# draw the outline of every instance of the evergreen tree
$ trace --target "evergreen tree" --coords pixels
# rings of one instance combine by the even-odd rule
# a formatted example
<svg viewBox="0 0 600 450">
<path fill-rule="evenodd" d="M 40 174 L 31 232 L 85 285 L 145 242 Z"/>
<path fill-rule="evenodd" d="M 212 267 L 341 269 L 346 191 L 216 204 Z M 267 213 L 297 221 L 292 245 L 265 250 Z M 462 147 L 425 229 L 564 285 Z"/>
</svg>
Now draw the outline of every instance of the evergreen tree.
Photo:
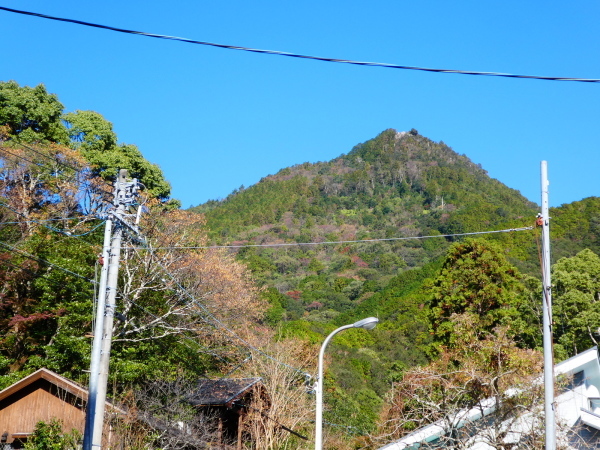
<svg viewBox="0 0 600 450">
<path fill-rule="evenodd" d="M 525 278 L 515 267 L 508 263 L 499 246 L 487 241 L 471 239 L 453 245 L 449 250 L 440 273 L 431 286 L 430 320 L 432 333 L 438 345 L 455 346 L 457 336 L 455 328 L 456 316 L 470 314 L 476 319 L 475 326 L 482 330 L 490 332 L 499 325 L 507 326 L 511 335 L 520 337 L 522 345 L 532 345 L 536 334 L 536 320 L 531 296 L 525 285 Z"/>
<path fill-rule="evenodd" d="M 552 267 L 553 293 L 553 316 L 556 323 L 554 330 L 554 338 L 557 343 L 555 350 L 559 357 L 569 357 L 598 344 L 600 331 L 600 256 L 586 249 L 569 258 L 562 258 Z"/>
</svg>

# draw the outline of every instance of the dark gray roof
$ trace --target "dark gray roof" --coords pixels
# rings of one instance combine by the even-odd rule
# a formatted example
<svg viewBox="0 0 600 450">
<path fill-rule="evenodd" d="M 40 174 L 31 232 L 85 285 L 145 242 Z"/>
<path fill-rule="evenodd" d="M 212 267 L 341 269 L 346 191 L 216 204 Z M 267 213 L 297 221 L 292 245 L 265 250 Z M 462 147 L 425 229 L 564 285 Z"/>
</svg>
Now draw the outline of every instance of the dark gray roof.
<svg viewBox="0 0 600 450">
<path fill-rule="evenodd" d="M 242 379 L 229 379 L 207 380 L 200 380 L 196 391 L 190 396 L 189 400 L 192 405 L 224 405 L 239 399 L 254 386 L 261 381 L 261 378 L 244 378 Z"/>
</svg>

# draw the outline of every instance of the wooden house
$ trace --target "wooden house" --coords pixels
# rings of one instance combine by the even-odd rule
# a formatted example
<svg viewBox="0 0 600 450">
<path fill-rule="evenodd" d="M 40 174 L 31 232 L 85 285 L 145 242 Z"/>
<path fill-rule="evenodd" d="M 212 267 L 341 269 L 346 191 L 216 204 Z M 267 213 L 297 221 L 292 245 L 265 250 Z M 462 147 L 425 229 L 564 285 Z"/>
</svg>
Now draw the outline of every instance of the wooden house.
<svg viewBox="0 0 600 450">
<path fill-rule="evenodd" d="M 245 435 L 244 420 L 250 410 L 255 409 L 256 402 L 260 398 L 261 408 L 257 411 L 264 414 L 264 410 L 270 406 L 269 398 L 260 378 L 244 378 L 237 379 L 201 380 L 193 395 L 188 399 L 189 403 L 195 406 L 205 414 L 211 417 L 215 417 L 217 421 L 217 443 L 221 448 L 231 448 L 242 449 L 245 441 L 249 438 Z M 228 447 L 228 443 L 233 445 Z"/>
<path fill-rule="evenodd" d="M 63 431 L 68 432 L 75 429 L 83 433 L 85 421 L 85 411 L 88 395 L 88 391 L 76 383 L 49 370 L 42 368 L 8 387 L 0 392 L 0 432 L 3 448 L 22 448 L 23 444 L 32 433 L 37 423 L 41 421 L 48 422 L 52 419 L 59 419 L 63 425 Z M 107 403 L 107 409 L 108 413 L 125 414 L 122 410 Z M 113 431 L 107 423 L 105 435 L 110 439 Z"/>
</svg>

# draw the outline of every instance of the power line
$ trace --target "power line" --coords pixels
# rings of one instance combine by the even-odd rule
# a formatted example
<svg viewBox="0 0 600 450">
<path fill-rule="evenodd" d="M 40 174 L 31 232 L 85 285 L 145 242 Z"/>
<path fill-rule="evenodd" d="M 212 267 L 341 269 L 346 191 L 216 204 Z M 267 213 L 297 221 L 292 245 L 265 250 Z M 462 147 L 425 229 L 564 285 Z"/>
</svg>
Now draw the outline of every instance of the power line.
<svg viewBox="0 0 600 450">
<path fill-rule="evenodd" d="M 175 278 L 162 264 L 158 263 L 158 266 L 164 270 L 167 276 L 169 276 L 180 290 L 191 300 L 193 304 L 204 310 L 205 314 L 220 326 L 224 330 L 236 339 L 243 343 L 247 348 L 254 351 L 263 356 L 288 368 L 300 373 L 304 376 L 309 375 L 305 372 L 291 366 L 290 365 L 278 360 L 265 352 L 255 347 L 228 327 L 227 325 L 222 322 L 200 302 L 179 283 Z"/>
<path fill-rule="evenodd" d="M 18 222 L 10 222 L 0 223 L 0 225 L 9 224 L 34 223 L 36 223 L 47 229 L 69 237 L 80 237 L 85 236 L 90 234 L 96 230 L 106 222 L 103 220 L 96 226 L 87 232 L 76 235 L 66 231 L 41 223 L 43 221 L 31 220 L 26 221 Z M 4 207 L 16 214 L 26 218 L 28 217 L 24 214 L 15 210 L 4 203 L 0 203 L 0 206 Z M 51 219 L 54 220 L 70 220 L 66 218 L 62 219 Z"/>
<path fill-rule="evenodd" d="M 18 254 L 27 258 L 47 265 L 62 271 L 66 273 L 77 277 L 89 282 L 93 284 L 97 284 L 96 281 L 79 274 L 63 267 L 57 265 L 41 258 L 38 258 L 4 242 L 0 241 L 0 245 Z"/>
<path fill-rule="evenodd" d="M 123 300 L 128 302 L 150 316 L 155 319 L 155 323 L 164 323 L 168 328 L 172 326 L 162 317 L 160 317 L 150 311 L 146 308 L 140 305 L 134 301 L 128 296 L 124 294 L 120 289 L 119 291 L 120 295 Z M 215 357 L 223 362 L 223 363 L 228 364 L 228 362 L 222 357 L 208 348 L 198 343 L 198 341 L 184 334 L 182 331 L 178 330 L 175 334 L 180 335 L 183 339 L 191 341 L 196 345 L 201 347 L 207 351 L 205 352 Z M 120 334 L 116 337 L 115 341 L 119 341 Z"/>
<path fill-rule="evenodd" d="M 266 414 L 263 409 L 258 409 L 251 406 L 243 403 L 239 401 L 234 401 L 234 404 L 251 409 L 257 412 L 262 416 L 275 423 L 281 428 L 287 431 L 304 440 L 308 440 L 308 438 L 302 435 L 288 427 L 284 425 L 275 419 Z"/>
<path fill-rule="evenodd" d="M 194 297 L 176 278 L 162 263 L 158 262 L 156 265 L 161 268 L 165 275 L 169 277 L 182 294 L 189 299 L 192 303 L 203 311 L 205 316 L 199 315 L 202 320 L 216 329 L 220 329 L 226 331 L 230 336 L 239 341 L 248 349 L 256 352 L 261 355 L 306 377 L 311 375 L 306 372 L 289 365 L 277 359 L 256 347 L 240 336 L 234 331 L 216 317 L 209 309 Z M 154 253 L 155 249 L 147 246 L 142 248 L 135 247 L 132 249 L 137 250 L 144 249 Z"/>
<path fill-rule="evenodd" d="M 74 170 L 77 174 L 80 170 L 80 169 L 59 160 L 58 157 L 53 157 L 47 154 L 41 152 L 29 146 L 19 142 L 15 141 L 11 141 L 18 145 L 27 149 L 37 154 L 38 155 L 48 159 L 52 162 L 59 165 L 69 169 Z M 0 149 L 6 153 L 36 165 L 45 169 L 47 166 L 36 162 L 17 154 L 10 152 L 6 150 L 7 146 L 5 145 L 0 145 Z M 8 147 L 9 148 L 13 147 Z"/>
<path fill-rule="evenodd" d="M 56 157 L 51 156 L 41 152 L 31 147 L 20 142 L 15 141 L 16 144 L 26 148 L 35 153 L 50 160 L 51 161 L 60 165 L 67 168 L 74 170 L 75 172 L 79 172 L 80 168 L 78 168 L 72 165 L 65 163 L 61 161 Z"/>
<path fill-rule="evenodd" d="M 276 359 L 270 355 L 253 346 L 229 328 L 209 311 L 178 282 L 174 278 L 170 272 L 160 264 L 158 264 L 168 276 L 172 278 L 180 290 L 191 299 L 192 303 L 204 310 L 211 319 L 219 325 L 218 326 L 201 316 L 200 317 L 204 322 L 216 329 L 221 328 L 229 332 L 234 337 L 242 342 L 248 350 L 254 351 L 269 359 L 294 371 L 305 377 L 312 377 L 308 373 Z M 157 321 L 169 325 L 164 319 L 157 316 L 132 300 L 127 297 L 129 296 L 122 295 L 122 298 L 156 319 Z M 250 359 L 252 354 L 250 352 L 250 356 L 236 366 L 220 379 L 224 379 L 244 364 Z M 178 332 L 185 340 L 190 340 L 198 346 L 198 342 L 182 333 Z M 208 353 L 227 363 L 221 356 L 209 350 Z M 203 347 L 208 350 L 208 348 L 201 346 Z"/>
<path fill-rule="evenodd" d="M 65 218 L 44 219 L 38 220 L 30 220 L 20 221 L 4 222 L 0 222 L 0 225 L 9 225 L 13 224 L 30 223 L 35 223 L 42 224 L 42 222 L 66 221 L 73 220 L 77 220 L 81 218 L 73 217 L 67 217 Z M 7 206 L 1 203 L 0 203 L 0 206 Z M 11 209 L 11 211 L 15 212 L 17 211 L 15 211 Z M 20 214 L 22 213 L 17 213 Z"/>
<path fill-rule="evenodd" d="M 558 77 L 516 74 L 495 72 L 471 71 L 450 69 L 430 68 L 386 63 L 361 61 L 333 58 L 313 56 L 281 51 L 253 48 L 202 41 L 194 40 L 188 38 L 164 35 L 126 29 L 77 20 L 57 17 L 44 14 L 14 9 L 0 6 L 0 10 L 47 19 L 65 22 L 119 32 L 155 38 L 182 42 L 199 45 L 209 46 L 226 49 L 281 56 L 337 63 L 365 66 L 420 71 L 439 73 L 448 73 L 464 75 L 471 75 L 540 80 L 553 81 L 565 81 L 595 83 L 600 82 L 600 79 L 568 77 Z"/>
<path fill-rule="evenodd" d="M 38 163 L 29 159 L 6 150 L 5 146 L 0 146 L 0 151 L 2 151 L 15 157 L 18 158 L 22 159 L 30 163 L 38 166 L 44 168 L 46 168 L 46 166 L 40 163 Z"/>
<path fill-rule="evenodd" d="M 33 277 L 36 277 L 36 274 L 32 271 L 27 268 L 20 265 L 15 264 L 6 259 L 2 259 L 2 264 L 6 264 L 21 271 L 23 271 L 27 273 Z"/>
<path fill-rule="evenodd" d="M 228 249 L 254 247 L 283 247 L 306 246 L 342 244 L 357 243 L 367 243 L 387 241 L 417 240 L 435 238 L 462 237 L 467 236 L 489 234 L 515 232 L 533 230 L 533 226 L 528 227 L 514 228 L 509 229 L 486 231 L 462 233 L 407 237 L 385 238 L 381 238 L 358 240 L 348 240 L 334 241 L 312 242 L 290 243 L 256 244 L 232 245 L 198 246 L 187 246 L 157 247 L 154 249 Z M 148 249 L 145 247 L 137 247 L 137 249 Z"/>
</svg>

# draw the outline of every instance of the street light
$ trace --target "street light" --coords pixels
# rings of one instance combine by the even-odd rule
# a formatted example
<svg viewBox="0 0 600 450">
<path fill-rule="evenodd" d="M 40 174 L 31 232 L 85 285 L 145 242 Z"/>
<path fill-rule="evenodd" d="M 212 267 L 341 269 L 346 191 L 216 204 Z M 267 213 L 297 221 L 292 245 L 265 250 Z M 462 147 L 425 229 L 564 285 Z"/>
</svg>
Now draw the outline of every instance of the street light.
<svg viewBox="0 0 600 450">
<path fill-rule="evenodd" d="M 318 371 L 316 383 L 316 421 L 315 444 L 315 450 L 322 450 L 322 426 L 323 404 L 323 361 L 325 349 L 332 337 L 339 332 L 351 328 L 362 328 L 368 330 L 373 330 L 380 319 L 373 317 L 369 317 L 348 325 L 343 326 L 338 328 L 328 335 L 321 347 L 318 362 Z"/>
</svg>

